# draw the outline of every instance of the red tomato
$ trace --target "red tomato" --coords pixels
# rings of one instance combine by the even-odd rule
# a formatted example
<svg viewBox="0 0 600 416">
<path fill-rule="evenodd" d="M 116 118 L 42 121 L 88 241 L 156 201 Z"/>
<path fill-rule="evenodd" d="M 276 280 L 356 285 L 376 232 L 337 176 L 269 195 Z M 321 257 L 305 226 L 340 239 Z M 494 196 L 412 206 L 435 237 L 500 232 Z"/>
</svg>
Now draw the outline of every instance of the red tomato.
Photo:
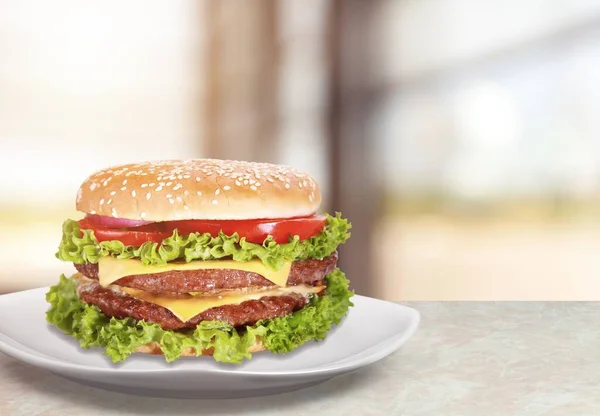
<svg viewBox="0 0 600 416">
<path fill-rule="evenodd" d="M 148 241 L 160 243 L 164 239 L 172 235 L 172 232 L 169 232 L 164 229 L 164 226 L 162 231 L 157 227 L 152 229 L 148 229 L 148 226 L 131 228 L 133 229 L 120 228 L 110 229 L 112 228 L 101 227 L 91 223 L 88 219 L 79 220 L 79 224 L 82 229 L 90 229 L 94 231 L 94 235 L 99 242 L 106 241 L 117 240 L 122 242 L 126 245 L 139 246 Z"/>
<path fill-rule="evenodd" d="M 175 221 L 166 223 L 168 228 L 172 230 L 176 228 L 182 235 L 188 234 L 192 232 L 208 232 L 215 237 L 221 229 L 227 236 L 237 232 L 241 237 L 245 237 L 247 241 L 255 243 L 262 243 L 267 236 L 271 235 L 277 243 L 287 243 L 290 236 L 299 236 L 300 240 L 306 240 L 318 234 L 323 230 L 326 220 L 325 216 L 316 216 L 284 219 L 246 220 L 217 221 L 203 220 L 197 220 Z"/>
<path fill-rule="evenodd" d="M 222 230 L 225 234 L 230 235 L 237 232 L 240 237 L 245 237 L 247 242 L 262 243 L 267 236 L 271 235 L 277 243 L 288 243 L 290 236 L 298 236 L 300 240 L 306 240 L 320 233 L 325 226 L 326 216 L 314 216 L 284 219 L 240 220 L 221 221 L 217 220 L 189 220 L 153 223 L 132 228 L 124 228 L 114 229 L 99 226 L 86 219 L 80 221 L 81 228 L 94 230 L 94 234 L 98 241 L 117 240 L 121 241 L 126 245 L 138 246 L 147 241 L 160 243 L 164 239 L 172 235 L 173 230 L 177 229 L 180 235 L 186 235 L 193 232 L 203 233 L 208 232 L 214 237 Z"/>
</svg>

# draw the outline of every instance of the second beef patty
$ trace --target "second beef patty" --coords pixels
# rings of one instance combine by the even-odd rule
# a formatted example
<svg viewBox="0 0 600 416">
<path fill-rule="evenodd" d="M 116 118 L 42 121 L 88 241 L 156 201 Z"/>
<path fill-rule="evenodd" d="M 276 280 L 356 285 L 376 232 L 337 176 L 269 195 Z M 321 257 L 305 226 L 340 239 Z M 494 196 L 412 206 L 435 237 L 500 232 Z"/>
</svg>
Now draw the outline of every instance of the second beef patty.
<svg viewBox="0 0 600 416">
<path fill-rule="evenodd" d="M 235 327 L 246 325 L 252 325 L 260 320 L 265 320 L 287 315 L 304 307 L 309 300 L 301 294 L 291 293 L 280 296 L 264 296 L 257 300 L 249 300 L 241 303 L 214 307 L 200 313 L 186 322 L 182 321 L 166 308 L 102 286 L 97 281 L 83 277 L 78 280 L 77 294 L 83 302 L 97 306 L 107 317 L 125 318 L 130 317 L 136 320 L 156 323 L 166 330 L 182 330 L 193 329 L 202 321 L 220 321 L 225 322 Z"/>
</svg>

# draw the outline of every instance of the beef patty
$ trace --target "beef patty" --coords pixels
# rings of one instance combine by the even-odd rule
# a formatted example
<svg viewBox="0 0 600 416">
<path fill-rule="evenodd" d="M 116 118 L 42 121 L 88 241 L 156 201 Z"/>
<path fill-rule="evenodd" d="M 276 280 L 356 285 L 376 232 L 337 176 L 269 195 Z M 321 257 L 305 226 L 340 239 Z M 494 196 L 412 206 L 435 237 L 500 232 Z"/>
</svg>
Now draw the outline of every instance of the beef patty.
<svg viewBox="0 0 600 416">
<path fill-rule="evenodd" d="M 159 324 L 165 330 L 175 330 L 194 329 L 202 320 L 216 320 L 226 322 L 234 326 L 251 325 L 260 320 L 273 318 L 289 314 L 305 306 L 308 300 L 304 295 L 292 293 L 281 296 L 266 296 L 256 300 L 251 300 L 235 305 L 227 305 L 211 308 L 197 315 L 188 321 L 183 322 L 164 307 L 135 298 L 122 292 L 116 291 L 108 287 L 101 286 L 97 281 L 83 277 L 78 280 L 77 292 L 81 300 L 86 303 L 96 305 L 106 316 L 120 318 L 131 317 L 137 320 L 142 320 Z"/>
<path fill-rule="evenodd" d="M 273 283 L 262 276 L 256 273 L 239 270 L 221 269 L 208 269 L 204 270 L 168 271 L 159 273 L 127 276 L 118 280 L 113 284 L 121 286 L 152 292 L 158 292 L 187 293 L 191 292 L 212 293 L 224 290 L 252 287 L 264 287 L 273 286 Z M 338 257 L 336 251 L 333 254 L 321 260 L 314 259 L 300 260 L 293 262 L 288 279 L 288 286 L 303 284 L 316 285 L 335 269 Z M 86 277 L 98 280 L 98 264 L 85 263 L 87 264 L 75 264 L 75 268 Z"/>
</svg>

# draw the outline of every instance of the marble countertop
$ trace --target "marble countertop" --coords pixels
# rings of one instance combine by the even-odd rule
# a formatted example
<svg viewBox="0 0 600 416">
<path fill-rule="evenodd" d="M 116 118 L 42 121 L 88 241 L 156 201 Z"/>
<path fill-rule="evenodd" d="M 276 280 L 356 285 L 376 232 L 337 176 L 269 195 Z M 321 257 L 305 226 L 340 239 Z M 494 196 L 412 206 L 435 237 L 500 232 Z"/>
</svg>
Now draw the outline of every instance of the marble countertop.
<svg viewBox="0 0 600 416">
<path fill-rule="evenodd" d="M 76 384 L 46 372 L 22 364 L 0 354 L 0 416 L 112 415 L 167 415 L 319 415 L 445 415 L 476 416 L 513 415 L 600 415 L 600 303 L 465 303 L 415 302 L 407 304 L 421 311 L 422 319 L 420 330 L 401 350 L 376 364 L 354 373 L 336 378 L 317 386 L 296 392 L 259 398 L 230 400 L 182 400 L 145 398 L 108 392 Z"/>
</svg>

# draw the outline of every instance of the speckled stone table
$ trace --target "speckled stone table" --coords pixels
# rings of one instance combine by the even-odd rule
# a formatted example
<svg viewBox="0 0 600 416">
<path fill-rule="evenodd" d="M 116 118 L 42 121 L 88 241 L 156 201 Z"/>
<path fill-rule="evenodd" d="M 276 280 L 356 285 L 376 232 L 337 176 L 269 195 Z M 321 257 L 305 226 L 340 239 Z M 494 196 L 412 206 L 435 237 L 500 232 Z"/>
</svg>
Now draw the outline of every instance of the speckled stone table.
<svg viewBox="0 0 600 416">
<path fill-rule="evenodd" d="M 462 416 L 527 415 L 600 415 L 600 303 L 432 303 L 409 303 L 422 313 L 421 329 L 399 352 L 370 367 L 305 390 L 276 396 L 223 401 L 209 401 L 152 399 L 113 393 L 82 386 L 37 369 L 21 364 L 0 354 L 0 416 L 108 415 L 112 414 L 175 415 L 357 415 L 458 415 Z"/>
</svg>

